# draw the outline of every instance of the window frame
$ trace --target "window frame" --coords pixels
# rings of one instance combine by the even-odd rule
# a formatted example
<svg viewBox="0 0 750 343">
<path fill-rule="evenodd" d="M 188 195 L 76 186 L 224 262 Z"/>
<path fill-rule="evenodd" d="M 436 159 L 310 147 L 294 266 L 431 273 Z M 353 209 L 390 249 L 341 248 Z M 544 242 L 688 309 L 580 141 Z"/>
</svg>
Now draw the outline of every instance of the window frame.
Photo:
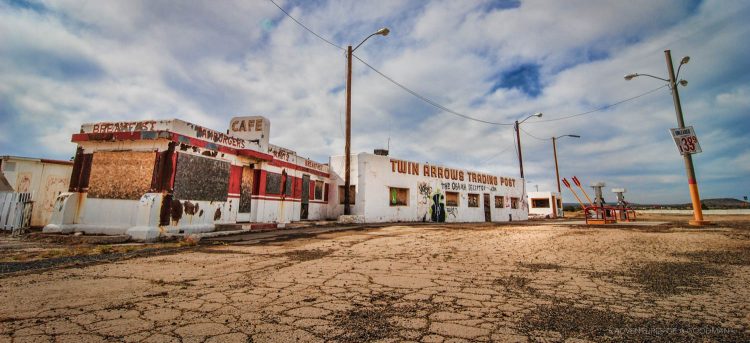
<svg viewBox="0 0 750 343">
<path fill-rule="evenodd" d="M 479 195 L 481 194 L 475 193 L 468 193 L 467 196 L 467 206 L 470 208 L 479 208 L 480 206 Z M 472 197 L 476 197 L 476 201 L 474 205 L 472 205 Z"/>
<path fill-rule="evenodd" d="M 408 207 L 409 205 L 409 188 L 395 187 L 390 187 L 389 185 L 388 190 L 388 198 L 389 198 L 388 202 L 390 207 Z M 392 199 L 393 199 L 392 195 L 394 190 L 399 193 L 403 191 L 404 195 L 404 202 L 402 203 L 393 203 Z M 397 198 L 401 198 L 398 196 L 397 194 Z"/>
<path fill-rule="evenodd" d="M 461 202 L 460 199 L 460 193 L 458 192 L 445 192 L 445 201 L 446 207 L 459 207 Z M 450 205 L 448 202 L 449 194 L 455 195 L 456 199 L 455 205 Z"/>
<path fill-rule="evenodd" d="M 503 196 L 496 196 L 498 195 L 494 196 L 494 208 L 504 208 L 505 206 L 505 197 Z M 498 205 L 499 203 L 499 207 Z"/>
<path fill-rule="evenodd" d="M 349 205 L 355 205 L 356 201 L 356 185 L 350 185 L 350 201 Z M 338 187 L 339 205 L 344 205 L 344 189 L 345 185 L 339 185 Z"/>
</svg>

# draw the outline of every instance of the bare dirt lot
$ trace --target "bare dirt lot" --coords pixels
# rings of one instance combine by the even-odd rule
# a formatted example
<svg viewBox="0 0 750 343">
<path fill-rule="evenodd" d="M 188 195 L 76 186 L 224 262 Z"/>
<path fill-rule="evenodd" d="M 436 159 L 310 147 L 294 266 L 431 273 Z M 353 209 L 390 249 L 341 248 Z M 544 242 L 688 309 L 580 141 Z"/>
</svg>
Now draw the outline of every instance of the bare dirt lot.
<svg viewBox="0 0 750 343">
<path fill-rule="evenodd" d="M 91 342 L 108 341 L 186 342 L 397 341 L 438 342 L 489 341 L 700 341 L 750 341 L 750 222 L 743 218 L 697 230 L 677 223 L 650 228 L 572 228 L 545 222 L 520 225 L 480 225 L 400 226 L 346 231 L 253 244 L 207 244 L 170 250 L 157 256 L 132 256 L 88 265 L 0 275 L 0 342 L 51 341 Z"/>
</svg>

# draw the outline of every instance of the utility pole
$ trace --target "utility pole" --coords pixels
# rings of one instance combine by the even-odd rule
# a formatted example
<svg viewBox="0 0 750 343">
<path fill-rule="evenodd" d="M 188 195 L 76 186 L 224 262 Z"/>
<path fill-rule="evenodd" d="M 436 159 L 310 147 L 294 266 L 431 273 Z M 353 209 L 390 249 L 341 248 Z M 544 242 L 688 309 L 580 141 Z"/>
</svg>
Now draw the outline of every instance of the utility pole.
<svg viewBox="0 0 750 343">
<path fill-rule="evenodd" d="M 561 190 L 560 179 L 559 175 L 558 162 L 556 150 L 556 137 L 552 137 L 553 149 L 554 159 L 555 165 L 556 179 L 558 192 L 561 196 Z"/>
<path fill-rule="evenodd" d="M 522 158 L 521 144 L 520 140 L 519 127 L 519 122 L 517 119 L 515 122 L 515 126 L 518 154 L 519 159 L 520 177 L 522 179 L 524 179 L 523 163 Z"/>
<path fill-rule="evenodd" d="M 694 214 L 694 220 L 690 221 L 690 224 L 698 226 L 706 224 L 710 222 L 704 220 L 703 218 L 699 192 L 692 159 L 692 154 L 683 154 L 685 166 Z M 678 127 L 683 128 L 685 127 L 679 94 L 674 72 L 672 59 L 670 50 L 664 50 L 669 76 L 669 85 L 672 92 L 674 105 L 677 119 Z"/>
<path fill-rule="evenodd" d="M 352 65 L 352 60 L 353 50 L 350 44 L 347 49 L 347 77 L 346 100 L 346 113 L 345 162 L 345 174 L 344 197 L 344 215 L 351 215 L 350 202 L 350 171 L 351 139 L 351 99 Z"/>
</svg>

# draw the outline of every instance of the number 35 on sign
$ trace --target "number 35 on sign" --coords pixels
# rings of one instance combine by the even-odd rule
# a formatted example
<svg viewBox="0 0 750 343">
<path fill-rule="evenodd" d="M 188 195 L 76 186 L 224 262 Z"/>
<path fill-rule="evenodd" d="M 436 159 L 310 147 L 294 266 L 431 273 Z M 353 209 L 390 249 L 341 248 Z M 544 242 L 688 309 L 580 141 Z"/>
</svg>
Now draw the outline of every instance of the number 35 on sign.
<svg viewBox="0 0 750 343">
<path fill-rule="evenodd" d="M 692 126 L 689 126 L 684 128 L 676 128 L 670 129 L 673 138 L 681 155 L 692 154 L 698 153 L 702 152 L 701 148 L 694 130 Z"/>
</svg>

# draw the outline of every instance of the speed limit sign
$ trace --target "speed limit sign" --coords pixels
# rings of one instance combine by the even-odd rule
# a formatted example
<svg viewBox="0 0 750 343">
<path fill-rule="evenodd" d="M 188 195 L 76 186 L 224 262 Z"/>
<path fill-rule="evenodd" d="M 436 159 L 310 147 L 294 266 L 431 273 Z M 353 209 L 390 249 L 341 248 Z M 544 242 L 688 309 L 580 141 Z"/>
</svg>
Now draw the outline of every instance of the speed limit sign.
<svg viewBox="0 0 750 343">
<path fill-rule="evenodd" d="M 678 149 L 681 155 L 692 154 L 698 153 L 702 152 L 701 148 L 694 130 L 692 126 L 681 128 L 676 128 L 670 129 L 672 135 L 674 139 Z"/>
</svg>

